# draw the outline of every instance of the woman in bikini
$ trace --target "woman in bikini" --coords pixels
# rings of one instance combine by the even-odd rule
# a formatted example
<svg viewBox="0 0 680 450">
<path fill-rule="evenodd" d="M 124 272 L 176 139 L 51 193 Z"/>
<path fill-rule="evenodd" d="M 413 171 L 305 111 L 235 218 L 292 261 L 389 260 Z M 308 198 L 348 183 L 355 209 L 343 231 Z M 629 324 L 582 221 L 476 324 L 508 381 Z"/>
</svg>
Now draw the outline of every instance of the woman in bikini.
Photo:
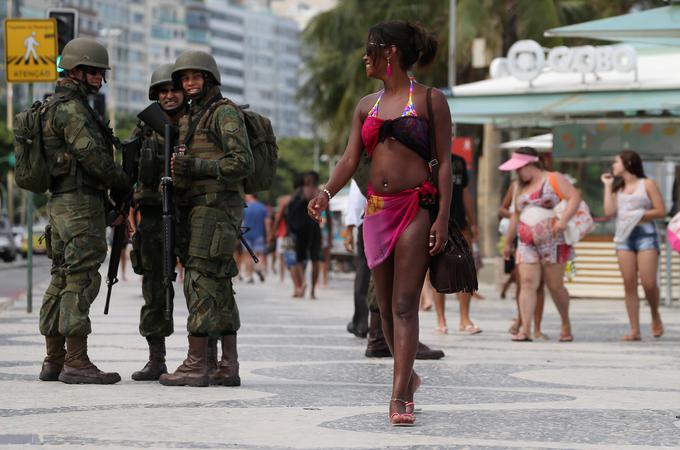
<svg viewBox="0 0 680 450">
<path fill-rule="evenodd" d="M 519 236 L 516 254 L 520 285 L 519 299 L 521 319 L 521 327 L 518 333 L 512 336 L 512 341 L 531 341 L 530 332 L 537 301 L 536 293 L 541 281 L 542 276 L 550 292 L 561 319 L 560 343 L 573 341 L 568 311 L 570 298 L 563 281 L 565 265 L 573 256 L 573 247 L 565 242 L 564 233 L 567 223 L 577 211 L 581 198 L 580 194 L 564 176 L 557 172 L 545 172 L 535 149 L 528 147 L 522 147 L 514 152 L 511 158 L 499 167 L 502 171 L 517 170 L 518 180 L 514 190 L 515 208 L 506 237 L 504 256 L 506 260 L 510 257 L 515 236 Z M 559 220 L 553 210 L 562 199 L 569 202 Z"/>
<path fill-rule="evenodd" d="M 625 302 L 630 324 L 630 332 L 622 337 L 623 341 L 641 341 L 638 288 L 638 275 L 650 307 L 652 323 L 652 336 L 658 338 L 662 336 L 664 331 L 659 312 L 659 290 L 657 282 L 658 258 L 660 249 L 657 230 L 654 220 L 665 218 L 665 208 L 662 196 L 655 182 L 646 178 L 641 159 L 637 153 L 627 150 L 617 156 L 612 166 L 612 173 L 604 173 L 601 178 L 604 185 L 604 212 L 607 217 L 616 216 L 616 230 L 614 238 L 619 266 L 624 282 Z"/>
<path fill-rule="evenodd" d="M 438 43 L 431 34 L 418 26 L 402 21 L 389 21 L 374 26 L 369 30 L 364 61 L 367 76 L 381 80 L 384 89 L 361 99 L 355 110 L 348 145 L 324 189 L 308 205 L 309 214 L 317 221 L 329 201 L 350 179 L 357 168 L 363 151 L 371 157 L 371 165 L 363 233 L 368 264 L 372 270 L 385 338 L 394 356 L 392 395 L 389 405 L 389 423 L 398 426 L 415 424 L 413 397 L 421 382 L 413 369 L 418 342 L 418 308 L 420 292 L 432 255 L 440 252 L 447 238 L 447 227 L 451 194 L 450 142 L 451 136 L 451 116 L 444 94 L 416 82 L 407 72 L 414 65 L 424 66 L 433 61 Z M 433 151 L 438 161 L 438 191 L 430 177 Z M 430 126 L 436 131 L 435 139 L 430 138 Z"/>
</svg>

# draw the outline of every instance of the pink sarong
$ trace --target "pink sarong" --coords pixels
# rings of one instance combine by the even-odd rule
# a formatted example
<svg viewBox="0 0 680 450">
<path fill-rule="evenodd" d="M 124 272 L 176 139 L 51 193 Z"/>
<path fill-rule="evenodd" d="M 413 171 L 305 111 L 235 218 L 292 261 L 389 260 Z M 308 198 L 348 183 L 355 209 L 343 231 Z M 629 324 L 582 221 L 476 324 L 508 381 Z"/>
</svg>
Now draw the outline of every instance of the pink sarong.
<svg viewBox="0 0 680 450">
<path fill-rule="evenodd" d="M 429 181 L 425 181 L 421 186 L 392 194 L 376 195 L 369 185 L 368 200 L 364 217 L 363 228 L 364 245 L 368 266 L 371 269 L 381 264 L 389 257 L 402 233 L 412 221 L 420 206 L 421 198 L 428 196 L 435 197 L 437 190 Z"/>
</svg>

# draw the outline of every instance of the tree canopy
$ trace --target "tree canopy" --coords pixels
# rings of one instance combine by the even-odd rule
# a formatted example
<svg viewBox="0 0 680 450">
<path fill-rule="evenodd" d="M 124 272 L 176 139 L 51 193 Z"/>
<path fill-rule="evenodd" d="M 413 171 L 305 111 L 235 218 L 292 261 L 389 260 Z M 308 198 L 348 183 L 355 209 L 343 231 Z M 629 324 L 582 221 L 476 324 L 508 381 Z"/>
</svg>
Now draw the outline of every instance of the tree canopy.
<svg viewBox="0 0 680 450">
<path fill-rule="evenodd" d="M 437 36 L 440 43 L 437 58 L 430 68 L 422 70 L 415 68 L 414 75 L 423 83 L 440 87 L 447 84 L 447 72 L 449 0 L 343 0 L 334 8 L 313 18 L 303 32 L 303 55 L 306 79 L 298 94 L 319 126 L 327 131 L 327 146 L 324 153 L 335 154 L 343 152 L 348 137 L 353 110 L 359 99 L 380 87 L 376 81 L 367 78 L 362 60 L 368 30 L 372 25 L 387 20 L 401 19 L 422 24 Z M 558 45 L 562 41 L 542 37 L 546 29 L 627 13 L 634 7 L 641 9 L 665 5 L 662 0 L 457 0 L 456 69 L 459 83 L 475 81 L 486 75 L 471 69 L 471 47 L 475 38 L 484 38 L 488 49 L 496 56 L 501 56 L 517 39 L 532 39 L 546 45 Z"/>
</svg>

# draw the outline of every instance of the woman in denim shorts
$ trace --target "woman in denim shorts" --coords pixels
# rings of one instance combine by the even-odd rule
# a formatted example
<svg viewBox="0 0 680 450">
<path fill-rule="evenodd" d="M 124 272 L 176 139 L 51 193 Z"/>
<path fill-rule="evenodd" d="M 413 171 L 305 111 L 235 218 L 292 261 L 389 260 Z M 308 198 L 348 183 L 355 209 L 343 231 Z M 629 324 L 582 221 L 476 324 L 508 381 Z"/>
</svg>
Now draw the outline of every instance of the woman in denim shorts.
<svg viewBox="0 0 680 450">
<path fill-rule="evenodd" d="M 659 312 L 659 290 L 657 282 L 658 258 L 660 249 L 657 229 L 654 220 L 664 218 L 665 208 L 661 194 L 655 182 L 646 178 L 640 156 L 636 152 L 625 150 L 617 156 L 612 166 L 612 173 L 604 173 L 601 178 L 604 185 L 604 211 L 606 216 L 616 216 L 616 233 L 614 238 L 618 260 L 624 283 L 625 301 L 630 323 L 630 332 L 622 337 L 623 341 L 641 341 L 639 314 L 638 275 L 651 310 L 652 322 L 652 336 L 657 338 L 662 336 L 664 331 Z"/>
</svg>

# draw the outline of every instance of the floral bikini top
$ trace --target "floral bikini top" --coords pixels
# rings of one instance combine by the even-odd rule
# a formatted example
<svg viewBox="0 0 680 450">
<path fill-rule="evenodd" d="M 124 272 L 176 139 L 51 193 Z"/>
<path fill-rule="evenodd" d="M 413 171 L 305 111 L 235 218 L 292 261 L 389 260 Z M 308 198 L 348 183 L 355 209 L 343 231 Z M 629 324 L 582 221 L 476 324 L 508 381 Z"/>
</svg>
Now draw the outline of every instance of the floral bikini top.
<svg viewBox="0 0 680 450">
<path fill-rule="evenodd" d="M 429 125 L 427 120 L 417 115 L 413 99 L 413 92 L 414 78 L 410 78 L 409 96 L 408 101 L 400 117 L 393 119 L 382 119 L 377 116 L 380 102 L 384 91 L 380 95 L 376 102 L 369 112 L 361 128 L 361 135 L 364 146 L 368 155 L 371 156 L 377 145 L 389 138 L 393 138 L 418 154 L 426 161 L 430 161 Z"/>
</svg>

